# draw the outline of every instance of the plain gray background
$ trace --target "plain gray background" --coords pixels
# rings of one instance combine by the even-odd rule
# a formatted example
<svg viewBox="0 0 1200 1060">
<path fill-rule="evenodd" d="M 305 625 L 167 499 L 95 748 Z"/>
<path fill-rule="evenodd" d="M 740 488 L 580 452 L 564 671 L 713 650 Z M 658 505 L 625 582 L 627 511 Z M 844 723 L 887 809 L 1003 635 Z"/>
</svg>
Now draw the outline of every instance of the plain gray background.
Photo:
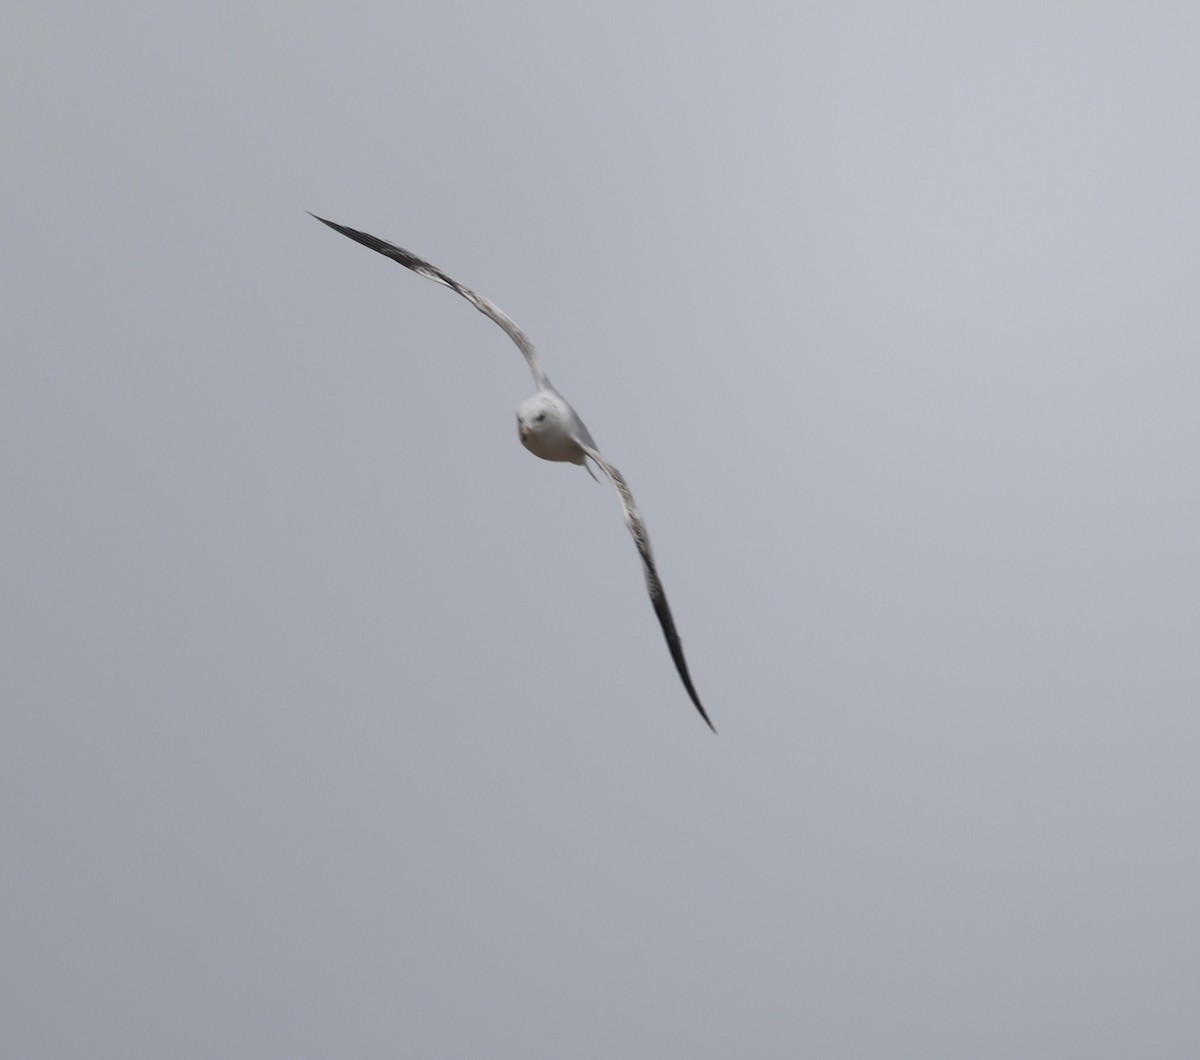
<svg viewBox="0 0 1200 1060">
<path fill-rule="evenodd" d="M 1200 1035 L 1199 667 L 1200 9 L 1193 3 L 684 3 L 14 4 L 0 40 L 3 133 L 2 640 L 0 762 L 0 1054 L 14 1058 L 598 1057 L 1055 1058 L 1194 1057 Z M 533 388 L 516 348 L 468 304 L 320 226 L 306 209 L 409 246 L 500 304 L 525 330 L 641 503 L 715 738 L 689 704 L 667 657 L 612 490 L 520 449 L 512 409 Z"/>
</svg>

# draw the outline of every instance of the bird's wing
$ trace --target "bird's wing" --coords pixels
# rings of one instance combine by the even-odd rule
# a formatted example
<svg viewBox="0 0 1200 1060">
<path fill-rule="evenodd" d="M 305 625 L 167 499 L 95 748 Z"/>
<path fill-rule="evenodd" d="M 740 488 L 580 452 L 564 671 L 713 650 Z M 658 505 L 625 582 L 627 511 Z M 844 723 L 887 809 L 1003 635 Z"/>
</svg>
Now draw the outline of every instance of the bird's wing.
<svg viewBox="0 0 1200 1060">
<path fill-rule="evenodd" d="M 549 384 L 534 346 L 520 328 L 501 310 L 490 301 L 462 285 L 435 266 L 425 261 L 408 251 L 369 234 L 339 224 L 310 213 L 317 220 L 348 237 L 417 273 L 449 288 L 468 300 L 482 313 L 498 324 L 515 343 L 524 355 L 539 389 L 548 388 Z"/>
<path fill-rule="evenodd" d="M 647 528 L 624 476 L 592 446 L 584 444 L 582 448 L 588 457 L 605 473 L 617 492 L 627 524 L 642 562 L 647 588 L 654 610 L 662 629 L 673 661 L 690 699 L 710 729 L 716 731 L 703 706 L 691 680 L 681 641 L 678 635 L 662 584 L 653 559 Z"/>
</svg>

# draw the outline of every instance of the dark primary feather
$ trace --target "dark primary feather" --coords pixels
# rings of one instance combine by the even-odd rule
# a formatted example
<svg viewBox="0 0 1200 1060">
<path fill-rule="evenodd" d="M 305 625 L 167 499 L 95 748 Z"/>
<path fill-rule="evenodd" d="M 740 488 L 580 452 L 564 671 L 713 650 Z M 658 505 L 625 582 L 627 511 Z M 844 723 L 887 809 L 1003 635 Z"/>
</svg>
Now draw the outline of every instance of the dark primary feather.
<svg viewBox="0 0 1200 1060">
<path fill-rule="evenodd" d="M 585 452 L 605 473 L 618 493 L 627 524 L 634 541 L 643 565 L 647 590 L 677 671 L 692 702 L 710 729 L 715 733 L 715 728 L 703 706 L 693 684 L 684 654 L 681 640 L 677 632 L 664 590 L 654 562 L 647 529 L 625 478 L 617 468 L 602 457 L 594 448 L 585 446 Z"/>
<path fill-rule="evenodd" d="M 501 326 L 522 352 L 530 368 L 537 386 L 544 389 L 550 386 L 534 346 L 521 329 L 501 310 L 490 301 L 461 284 L 438 268 L 404 249 L 377 237 L 328 220 L 310 212 L 311 216 L 332 229 L 365 246 L 397 262 L 414 272 L 447 287 L 465 298 L 483 314 Z"/>
</svg>

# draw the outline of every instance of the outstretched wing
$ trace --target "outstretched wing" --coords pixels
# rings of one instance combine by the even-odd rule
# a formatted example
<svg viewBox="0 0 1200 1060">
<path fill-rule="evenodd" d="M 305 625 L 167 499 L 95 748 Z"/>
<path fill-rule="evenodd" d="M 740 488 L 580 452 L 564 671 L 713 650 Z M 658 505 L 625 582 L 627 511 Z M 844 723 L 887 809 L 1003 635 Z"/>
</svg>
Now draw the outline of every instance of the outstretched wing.
<svg viewBox="0 0 1200 1060">
<path fill-rule="evenodd" d="M 419 258 L 410 252 L 371 235 L 325 219 L 310 212 L 310 216 L 355 241 L 399 263 L 418 274 L 449 288 L 468 300 L 482 313 L 498 324 L 508 334 L 524 355 L 539 390 L 550 386 L 534 347 L 528 338 L 508 316 L 490 301 L 462 285 L 435 266 Z"/>
<path fill-rule="evenodd" d="M 716 731 L 701 702 L 691 679 L 681 643 L 653 558 L 647 528 L 626 481 L 618 469 L 603 458 L 594 447 L 583 444 L 584 452 L 606 475 L 613 485 L 620 500 L 626 522 L 633 538 L 643 565 L 647 589 L 656 615 L 663 631 L 672 659 L 690 699 L 710 729 Z"/>
</svg>

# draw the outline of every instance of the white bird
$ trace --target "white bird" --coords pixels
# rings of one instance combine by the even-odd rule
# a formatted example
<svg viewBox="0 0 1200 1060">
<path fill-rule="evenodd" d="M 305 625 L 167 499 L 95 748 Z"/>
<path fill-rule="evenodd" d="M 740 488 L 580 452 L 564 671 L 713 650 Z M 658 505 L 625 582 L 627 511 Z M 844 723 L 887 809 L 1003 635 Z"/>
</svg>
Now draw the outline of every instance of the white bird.
<svg viewBox="0 0 1200 1060">
<path fill-rule="evenodd" d="M 676 668 L 689 697 L 710 729 L 716 731 L 694 688 L 666 596 L 654 562 L 646 526 L 623 474 L 600 454 L 588 429 L 566 399 L 554 389 L 543 369 L 534 346 L 517 325 L 494 304 L 410 252 L 371 235 L 311 214 L 315 219 L 359 243 L 458 293 L 503 329 L 524 354 L 538 390 L 518 405 L 517 414 L 520 441 L 531 453 L 543 459 L 587 466 L 590 459 L 614 485 L 643 566 L 648 592 Z"/>
</svg>

